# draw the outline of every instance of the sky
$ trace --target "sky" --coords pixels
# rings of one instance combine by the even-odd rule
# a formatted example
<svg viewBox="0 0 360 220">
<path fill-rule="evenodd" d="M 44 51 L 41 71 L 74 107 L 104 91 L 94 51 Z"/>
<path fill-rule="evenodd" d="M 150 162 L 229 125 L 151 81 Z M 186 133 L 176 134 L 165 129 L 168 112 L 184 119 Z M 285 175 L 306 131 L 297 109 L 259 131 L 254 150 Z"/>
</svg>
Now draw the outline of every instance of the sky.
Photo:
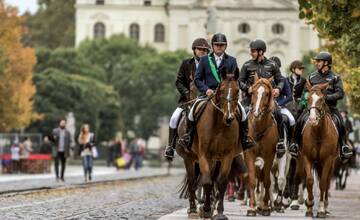
<svg viewBox="0 0 360 220">
<path fill-rule="evenodd" d="M 29 11 L 32 13 L 35 13 L 38 7 L 37 4 L 37 0 L 5 0 L 5 3 L 10 5 L 18 7 L 19 13 L 22 14 L 26 11 L 28 10 Z"/>
</svg>

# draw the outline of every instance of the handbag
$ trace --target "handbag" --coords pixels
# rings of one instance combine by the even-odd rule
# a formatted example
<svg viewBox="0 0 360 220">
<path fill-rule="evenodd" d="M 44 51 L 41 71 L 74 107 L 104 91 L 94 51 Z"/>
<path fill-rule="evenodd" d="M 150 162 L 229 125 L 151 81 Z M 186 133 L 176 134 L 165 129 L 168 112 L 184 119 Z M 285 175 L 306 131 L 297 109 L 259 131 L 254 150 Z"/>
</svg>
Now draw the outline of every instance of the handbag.
<svg viewBox="0 0 360 220">
<path fill-rule="evenodd" d="M 94 158 L 98 158 L 99 154 L 98 156 L 98 151 L 96 146 L 94 146 L 90 149 L 92 150 L 92 155 Z"/>
</svg>

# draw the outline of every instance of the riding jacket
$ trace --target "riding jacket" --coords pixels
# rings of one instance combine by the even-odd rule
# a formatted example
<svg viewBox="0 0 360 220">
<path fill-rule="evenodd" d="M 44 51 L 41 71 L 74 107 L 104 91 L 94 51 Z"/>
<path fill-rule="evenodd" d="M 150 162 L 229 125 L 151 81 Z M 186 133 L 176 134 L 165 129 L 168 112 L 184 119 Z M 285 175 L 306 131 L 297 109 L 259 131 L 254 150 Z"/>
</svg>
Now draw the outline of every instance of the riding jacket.
<svg viewBox="0 0 360 220">
<path fill-rule="evenodd" d="M 186 102 L 189 101 L 190 87 L 191 82 L 194 80 L 195 73 L 196 69 L 196 62 L 194 57 L 192 58 L 183 60 L 183 61 L 179 69 L 176 81 L 176 87 L 180 94 L 180 99 L 179 97 L 178 103 L 181 104 Z"/>
<path fill-rule="evenodd" d="M 283 83 L 284 81 L 283 88 L 280 92 L 279 96 L 276 99 L 277 104 L 281 107 L 283 107 L 293 99 L 293 98 L 290 86 L 286 78 L 283 78 Z"/>
<path fill-rule="evenodd" d="M 215 90 L 217 87 L 219 83 L 218 82 L 212 73 L 209 61 L 209 56 L 212 61 L 213 64 L 215 65 L 217 74 L 218 74 L 218 78 L 221 79 L 221 72 L 223 68 L 225 68 L 230 72 L 235 72 L 236 68 L 238 68 L 237 65 L 236 58 L 233 57 L 225 53 L 224 52 L 223 57 L 219 66 L 216 66 L 215 58 L 213 53 L 209 54 L 200 58 L 200 62 L 195 74 L 195 85 L 202 95 L 204 95 L 208 89 L 210 89 Z"/>
<path fill-rule="evenodd" d="M 325 99 L 326 104 L 328 105 L 330 109 L 338 109 L 336 108 L 337 104 L 337 101 L 342 99 L 344 97 L 344 93 L 342 81 L 339 75 L 330 70 L 325 73 L 321 73 L 317 71 L 312 73 L 309 77 L 310 84 L 313 86 L 319 84 L 329 83 L 329 85 L 326 90 Z"/>
</svg>

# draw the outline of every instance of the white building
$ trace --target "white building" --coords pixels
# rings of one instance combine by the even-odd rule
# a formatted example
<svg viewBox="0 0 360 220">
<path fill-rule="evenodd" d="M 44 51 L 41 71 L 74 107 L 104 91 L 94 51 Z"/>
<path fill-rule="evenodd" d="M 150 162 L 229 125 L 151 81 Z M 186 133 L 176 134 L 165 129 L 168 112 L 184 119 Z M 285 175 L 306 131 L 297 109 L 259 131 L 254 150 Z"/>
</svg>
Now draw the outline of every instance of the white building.
<svg viewBox="0 0 360 220">
<path fill-rule="evenodd" d="M 301 59 L 302 55 L 308 51 L 319 47 L 320 41 L 313 29 L 298 18 L 298 8 L 297 1 L 291 0 L 77 0 L 76 7 L 76 46 L 83 40 L 87 38 L 107 37 L 113 34 L 123 33 L 128 36 L 137 40 L 142 44 L 148 44 L 160 50 L 169 50 L 186 49 L 191 51 L 191 43 L 195 38 L 207 36 L 207 30 L 211 32 L 221 32 L 226 34 L 229 43 L 227 52 L 238 59 L 239 66 L 250 58 L 248 52 L 248 46 L 250 41 L 256 38 L 266 40 L 268 47 L 267 56 L 276 55 L 283 61 L 283 72 L 293 59 Z"/>
</svg>

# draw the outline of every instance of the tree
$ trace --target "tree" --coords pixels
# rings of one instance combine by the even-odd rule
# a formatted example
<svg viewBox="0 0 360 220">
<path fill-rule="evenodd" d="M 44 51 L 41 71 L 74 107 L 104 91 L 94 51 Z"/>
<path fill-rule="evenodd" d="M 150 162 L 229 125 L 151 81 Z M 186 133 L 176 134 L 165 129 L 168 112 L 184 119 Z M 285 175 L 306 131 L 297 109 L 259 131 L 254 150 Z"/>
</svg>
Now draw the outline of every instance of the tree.
<svg viewBox="0 0 360 220">
<path fill-rule="evenodd" d="M 58 123 L 60 119 L 64 118 L 69 112 L 75 113 L 77 131 L 83 123 L 89 123 L 99 139 L 104 140 L 113 137 L 120 125 L 119 120 L 120 111 L 119 98 L 118 94 L 114 90 L 112 86 L 109 86 L 95 79 L 81 75 L 65 73 L 57 69 L 49 68 L 35 75 L 34 79 L 37 89 L 37 93 L 34 98 L 35 102 L 35 109 L 44 115 L 43 120 L 35 122 L 27 129 L 30 131 L 37 131 L 45 134 L 50 132 Z"/>
<path fill-rule="evenodd" d="M 359 20 L 360 16 L 360 6 L 357 0 L 299 0 L 299 17 L 306 20 L 308 23 L 312 24 L 319 33 L 320 37 L 327 40 L 326 48 L 333 54 L 333 65 L 336 71 L 341 73 L 346 77 L 344 78 L 345 90 L 351 103 L 351 106 L 354 112 L 360 113 L 360 88 L 359 90 L 360 80 L 359 68 L 360 60 L 360 45 L 359 41 L 360 37 L 360 24 Z"/>
<path fill-rule="evenodd" d="M 24 39 L 24 43 L 32 47 L 45 47 L 53 49 L 60 47 L 74 47 L 75 41 L 75 0 L 38 0 L 39 9 L 34 15 L 26 14 L 25 16 L 27 17 L 26 28 L 28 32 Z"/>
<path fill-rule="evenodd" d="M 18 129 L 26 127 L 32 119 L 36 119 L 38 115 L 34 114 L 32 110 L 32 98 L 35 92 L 35 88 L 32 82 L 32 69 L 36 61 L 34 51 L 30 48 L 26 48 L 21 44 L 22 28 L 22 24 L 23 20 L 17 15 L 17 10 L 14 8 L 9 6 L 5 6 L 3 1 L 0 1 L 0 85 L 0 131 L 9 131 L 13 129 Z"/>
</svg>

